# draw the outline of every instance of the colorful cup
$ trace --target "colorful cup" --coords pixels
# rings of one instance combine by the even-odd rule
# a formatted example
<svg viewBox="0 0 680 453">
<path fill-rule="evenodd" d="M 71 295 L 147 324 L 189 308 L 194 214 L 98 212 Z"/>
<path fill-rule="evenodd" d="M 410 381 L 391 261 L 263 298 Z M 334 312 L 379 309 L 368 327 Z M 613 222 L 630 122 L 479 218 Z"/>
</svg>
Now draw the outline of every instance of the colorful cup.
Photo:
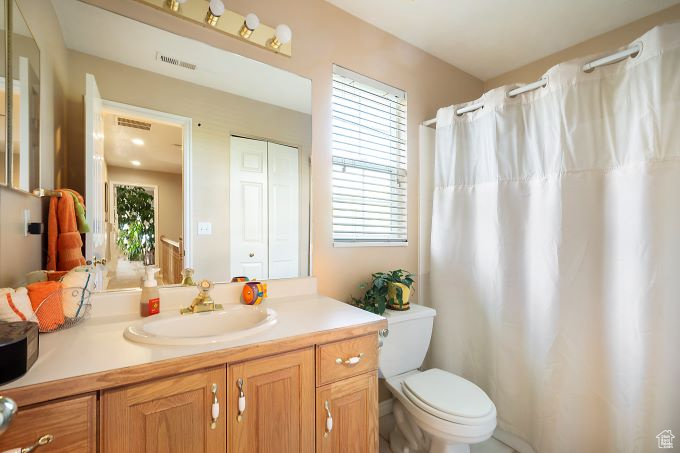
<svg viewBox="0 0 680 453">
<path fill-rule="evenodd" d="M 267 290 L 266 283 L 253 281 L 251 282 L 246 282 L 243 288 L 242 293 L 242 298 L 244 303 L 248 305 L 256 305 L 261 303 L 263 299 L 267 297 Z"/>
</svg>

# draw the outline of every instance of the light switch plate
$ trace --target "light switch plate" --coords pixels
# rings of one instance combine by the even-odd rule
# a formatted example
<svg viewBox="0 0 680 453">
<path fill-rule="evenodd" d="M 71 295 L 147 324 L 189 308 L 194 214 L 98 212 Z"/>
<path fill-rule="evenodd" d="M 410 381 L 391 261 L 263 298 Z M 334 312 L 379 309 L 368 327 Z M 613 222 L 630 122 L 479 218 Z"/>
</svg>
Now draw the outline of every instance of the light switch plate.
<svg viewBox="0 0 680 453">
<path fill-rule="evenodd" d="M 30 222 L 30 211 L 29 209 L 25 209 L 24 212 L 24 236 L 28 236 L 28 225 Z"/>
<path fill-rule="evenodd" d="M 212 224 L 209 222 L 199 222 L 198 225 L 198 235 L 211 235 L 212 233 Z"/>
</svg>

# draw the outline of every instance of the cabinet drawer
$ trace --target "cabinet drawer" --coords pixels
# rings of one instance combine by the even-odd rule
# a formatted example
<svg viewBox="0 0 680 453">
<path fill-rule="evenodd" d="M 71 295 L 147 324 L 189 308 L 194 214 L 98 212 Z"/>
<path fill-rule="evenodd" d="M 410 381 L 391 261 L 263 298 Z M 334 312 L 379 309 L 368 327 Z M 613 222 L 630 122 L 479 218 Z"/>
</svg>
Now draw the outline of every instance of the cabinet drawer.
<svg viewBox="0 0 680 453">
<path fill-rule="evenodd" d="M 55 438 L 50 444 L 40 447 L 37 451 L 42 452 L 68 452 L 73 453 L 96 452 L 96 398 L 94 394 L 91 394 L 70 399 L 43 404 L 24 409 L 20 407 L 9 428 L 0 438 L 0 451 L 17 448 L 23 448 L 32 445 L 43 435 L 50 434 Z"/>
<path fill-rule="evenodd" d="M 317 346 L 317 385 L 322 385 L 377 369 L 378 361 L 378 336 L 374 334 Z"/>
</svg>

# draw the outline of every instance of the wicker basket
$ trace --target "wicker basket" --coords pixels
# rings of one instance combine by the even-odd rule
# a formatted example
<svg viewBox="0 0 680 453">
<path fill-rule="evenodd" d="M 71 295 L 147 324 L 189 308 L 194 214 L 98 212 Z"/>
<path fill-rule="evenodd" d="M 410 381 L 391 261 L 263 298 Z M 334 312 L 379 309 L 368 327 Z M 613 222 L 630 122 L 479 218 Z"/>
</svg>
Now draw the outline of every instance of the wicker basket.
<svg viewBox="0 0 680 453">
<path fill-rule="evenodd" d="M 39 331 L 43 333 L 59 331 L 73 327 L 89 317 L 91 309 L 90 298 L 91 294 L 89 290 L 81 288 L 64 288 L 51 294 L 42 301 L 35 311 L 35 315 L 29 320 L 39 324 Z"/>
</svg>

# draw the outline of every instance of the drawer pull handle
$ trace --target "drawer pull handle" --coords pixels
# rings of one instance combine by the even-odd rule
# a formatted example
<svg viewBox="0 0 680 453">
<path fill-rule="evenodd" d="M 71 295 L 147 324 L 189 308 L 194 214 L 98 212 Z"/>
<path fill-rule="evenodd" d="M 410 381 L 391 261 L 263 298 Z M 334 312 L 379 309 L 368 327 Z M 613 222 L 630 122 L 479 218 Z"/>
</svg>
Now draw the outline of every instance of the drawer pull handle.
<svg viewBox="0 0 680 453">
<path fill-rule="evenodd" d="M 211 429 L 216 429 L 219 417 L 220 411 L 219 403 L 217 394 L 218 390 L 218 385 L 213 382 L 211 392 L 212 390 L 212 394 L 211 417 L 211 426 L 210 424 Z"/>
<path fill-rule="evenodd" d="M 333 428 L 333 422 L 332 415 L 331 415 L 329 402 L 326 400 L 324 405 L 326 413 L 326 423 L 324 435 L 324 438 L 328 438 L 329 435 Z"/>
<path fill-rule="evenodd" d="M 238 407 L 237 422 L 241 422 L 243 418 L 243 414 L 246 408 L 246 400 L 245 395 L 243 391 L 243 381 L 240 377 L 237 381 L 237 386 L 239 390 Z"/>
<path fill-rule="evenodd" d="M 364 355 L 364 353 L 360 353 L 356 356 L 350 357 L 348 359 L 344 360 L 341 358 L 336 358 L 336 363 L 339 364 L 348 366 L 352 366 L 358 364 Z"/>
<path fill-rule="evenodd" d="M 46 434 L 41 437 L 32 445 L 27 447 L 8 450 L 2 453 L 29 453 L 34 451 L 40 447 L 46 445 L 50 443 L 54 440 L 54 436 L 50 434 Z"/>
</svg>

